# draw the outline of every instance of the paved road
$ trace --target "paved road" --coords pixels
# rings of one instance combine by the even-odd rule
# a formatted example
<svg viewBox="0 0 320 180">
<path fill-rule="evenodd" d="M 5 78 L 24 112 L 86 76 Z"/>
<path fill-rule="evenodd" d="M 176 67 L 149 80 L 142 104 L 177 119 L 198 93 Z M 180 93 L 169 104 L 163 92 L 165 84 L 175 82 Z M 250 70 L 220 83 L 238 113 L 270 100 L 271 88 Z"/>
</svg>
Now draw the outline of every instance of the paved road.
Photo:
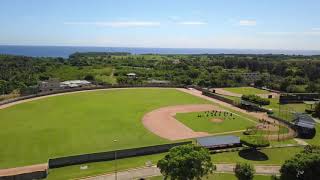
<svg viewBox="0 0 320 180">
<path fill-rule="evenodd" d="M 154 167 L 147 167 L 118 172 L 117 175 L 117 179 L 119 180 L 123 180 L 136 179 L 149 177 L 154 176 L 159 176 L 161 175 L 160 171 L 157 167 L 153 166 Z M 256 172 L 258 174 L 278 174 L 279 172 L 280 166 L 255 166 Z M 234 169 L 235 165 L 236 164 L 216 164 L 217 168 L 216 172 L 227 172 L 232 173 Z M 111 173 L 113 174 L 107 174 L 91 177 L 85 178 L 82 180 L 114 180 L 115 178 L 115 173 Z"/>
</svg>

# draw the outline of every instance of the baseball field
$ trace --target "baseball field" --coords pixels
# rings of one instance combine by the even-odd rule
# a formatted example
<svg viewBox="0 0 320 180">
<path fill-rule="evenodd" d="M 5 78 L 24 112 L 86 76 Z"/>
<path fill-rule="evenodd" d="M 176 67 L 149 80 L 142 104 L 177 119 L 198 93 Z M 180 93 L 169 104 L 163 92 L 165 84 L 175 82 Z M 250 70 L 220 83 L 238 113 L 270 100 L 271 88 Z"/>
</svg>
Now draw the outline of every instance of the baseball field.
<svg viewBox="0 0 320 180">
<path fill-rule="evenodd" d="M 44 163 L 50 158 L 96 152 L 100 152 L 119 149 L 152 145 L 170 142 L 170 138 L 161 138 L 161 133 L 166 133 L 165 131 L 155 132 L 142 123 L 145 114 L 152 111 L 166 107 L 171 108 L 171 111 L 185 109 L 185 108 L 193 112 L 198 111 L 211 110 L 212 102 L 200 98 L 175 89 L 143 88 L 135 89 L 122 89 L 104 90 L 74 93 L 42 98 L 37 100 L 21 103 L 15 105 L 10 107 L 0 109 L 0 124 L 1 128 L 0 135 L 1 142 L 0 155 L 0 169 L 4 168 Z M 175 123 L 184 130 L 190 131 L 187 137 L 191 137 L 198 132 L 194 132 L 177 120 L 167 122 L 171 123 Z M 216 130 L 220 132 L 224 131 L 223 126 Z M 245 126 L 241 126 L 241 128 L 231 130 L 240 130 Z M 230 126 L 225 126 L 227 132 Z M 250 121 L 244 120 L 245 125 Z M 207 133 L 215 133 L 212 130 Z M 162 116 L 157 117 L 160 121 Z M 236 120 L 241 123 L 241 119 Z"/>
</svg>

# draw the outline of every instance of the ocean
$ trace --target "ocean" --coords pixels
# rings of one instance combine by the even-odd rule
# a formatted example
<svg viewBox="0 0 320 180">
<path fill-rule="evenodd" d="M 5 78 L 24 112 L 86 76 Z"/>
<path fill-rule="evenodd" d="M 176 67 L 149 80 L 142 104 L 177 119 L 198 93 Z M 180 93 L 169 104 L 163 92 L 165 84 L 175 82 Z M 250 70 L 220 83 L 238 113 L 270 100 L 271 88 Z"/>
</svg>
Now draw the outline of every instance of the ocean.
<svg viewBox="0 0 320 180">
<path fill-rule="evenodd" d="M 240 49 L 216 49 L 194 48 L 151 48 L 117 47 L 96 47 L 74 46 L 26 46 L 4 45 L 0 45 L 0 54 L 20 55 L 24 56 L 41 57 L 57 57 L 68 58 L 70 54 L 77 52 L 128 52 L 134 54 L 181 54 L 276 54 L 299 55 L 320 55 L 320 50 L 278 50 Z"/>
</svg>

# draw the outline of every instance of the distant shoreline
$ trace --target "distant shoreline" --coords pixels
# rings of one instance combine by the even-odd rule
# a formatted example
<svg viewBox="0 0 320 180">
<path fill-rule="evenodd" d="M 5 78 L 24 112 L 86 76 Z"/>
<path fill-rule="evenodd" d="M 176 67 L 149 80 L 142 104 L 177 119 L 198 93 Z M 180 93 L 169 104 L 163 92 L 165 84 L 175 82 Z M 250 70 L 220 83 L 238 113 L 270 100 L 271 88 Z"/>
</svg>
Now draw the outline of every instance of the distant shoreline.
<svg viewBox="0 0 320 180">
<path fill-rule="evenodd" d="M 57 57 L 68 58 L 70 54 L 77 52 L 128 52 L 132 54 L 195 54 L 244 54 L 255 54 L 259 55 L 272 54 L 297 55 L 311 56 L 312 55 L 320 55 L 320 50 L 275 50 L 253 49 L 227 49 L 219 48 L 215 49 L 205 48 L 153 48 L 131 47 L 102 47 L 70 46 L 36 46 L 14 45 L 0 45 L 0 54 L 20 55 L 24 56 L 41 57 Z"/>
</svg>

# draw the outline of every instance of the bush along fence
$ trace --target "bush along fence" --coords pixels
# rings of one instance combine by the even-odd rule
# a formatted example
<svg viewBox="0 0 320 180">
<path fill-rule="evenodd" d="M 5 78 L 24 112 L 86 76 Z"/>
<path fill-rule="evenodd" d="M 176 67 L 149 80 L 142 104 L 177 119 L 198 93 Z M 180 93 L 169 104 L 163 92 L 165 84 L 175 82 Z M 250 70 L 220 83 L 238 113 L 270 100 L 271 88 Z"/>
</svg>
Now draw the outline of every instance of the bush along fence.
<svg viewBox="0 0 320 180">
<path fill-rule="evenodd" d="M 170 144 L 157 145 L 153 146 L 144 147 L 129 149 L 120 150 L 105 152 L 96 153 L 79 155 L 49 159 L 49 169 L 52 168 L 57 168 L 67 166 L 80 164 L 93 162 L 106 161 L 114 160 L 115 158 L 119 159 L 131 157 L 141 156 L 155 154 L 159 153 L 168 152 L 171 148 L 182 145 L 191 144 L 192 142 L 193 141 L 189 141 L 185 142 L 182 142 Z"/>
</svg>

